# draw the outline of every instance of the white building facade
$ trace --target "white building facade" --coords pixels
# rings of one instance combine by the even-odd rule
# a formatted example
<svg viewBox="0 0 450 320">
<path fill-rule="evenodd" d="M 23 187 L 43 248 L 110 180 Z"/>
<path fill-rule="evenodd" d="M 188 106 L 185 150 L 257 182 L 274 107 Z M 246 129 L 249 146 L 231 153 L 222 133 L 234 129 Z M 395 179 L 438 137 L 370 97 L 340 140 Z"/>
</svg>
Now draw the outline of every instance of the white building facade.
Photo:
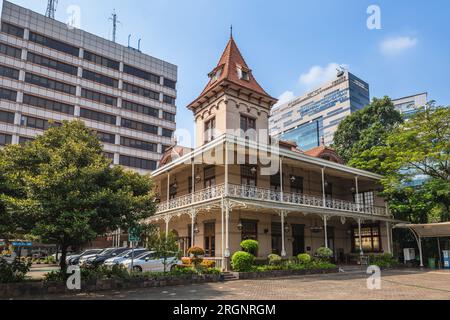
<svg viewBox="0 0 450 320">
<path fill-rule="evenodd" d="M 324 143 L 326 145 L 331 145 L 333 141 L 334 135 L 341 121 L 350 114 L 361 109 L 370 103 L 370 93 L 368 84 L 351 73 L 347 71 L 339 72 L 336 79 L 308 93 L 289 102 L 277 107 L 272 110 L 269 125 L 270 134 L 283 140 L 295 141 L 301 150 L 309 150 L 319 146 Z"/>
<path fill-rule="evenodd" d="M 420 107 L 425 107 L 428 102 L 428 93 L 421 93 L 419 94 L 413 95 L 393 100 L 392 101 L 396 109 L 401 113 L 404 118 L 408 119 L 417 112 Z"/>
<path fill-rule="evenodd" d="M 172 145 L 172 137 L 175 130 L 177 66 L 78 29 L 69 28 L 67 25 L 3 0 L 0 39 L 0 145 L 24 143 L 43 133 L 49 126 L 57 125 L 63 121 L 78 119 L 83 120 L 88 127 L 97 133 L 104 146 L 104 153 L 113 160 L 114 164 L 129 167 L 143 173 L 155 170 L 162 155 L 167 148 Z"/>
</svg>

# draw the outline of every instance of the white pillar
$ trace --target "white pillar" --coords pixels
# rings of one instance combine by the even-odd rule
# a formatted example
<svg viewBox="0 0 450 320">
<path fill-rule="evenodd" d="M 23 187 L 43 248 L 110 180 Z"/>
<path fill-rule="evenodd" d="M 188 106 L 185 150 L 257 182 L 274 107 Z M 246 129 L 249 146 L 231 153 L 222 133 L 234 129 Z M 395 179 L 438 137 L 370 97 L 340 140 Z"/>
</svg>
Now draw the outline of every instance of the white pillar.
<svg viewBox="0 0 450 320">
<path fill-rule="evenodd" d="M 285 229 L 284 231 L 285 225 L 285 213 L 283 210 L 281 213 L 281 226 L 282 244 L 282 248 L 281 255 L 282 257 L 286 257 L 287 253 L 286 254 L 285 243 Z"/>
<path fill-rule="evenodd" d="M 283 158 L 280 158 L 280 191 L 280 201 L 283 202 L 284 200 L 284 186 L 283 169 Z"/>
<path fill-rule="evenodd" d="M 419 251 L 420 259 L 420 267 L 424 267 L 423 256 L 422 247 L 422 243 L 420 235 L 418 238 Z"/>
<path fill-rule="evenodd" d="M 358 225 L 359 237 L 359 241 L 360 255 L 363 255 L 362 241 L 361 226 L 361 219 L 358 219 Z"/>
<path fill-rule="evenodd" d="M 326 207 L 326 201 L 325 184 L 325 168 L 322 168 L 321 171 L 322 181 L 322 185 L 323 201 L 323 207 Z"/>
<path fill-rule="evenodd" d="M 225 264 L 225 260 L 224 262 L 225 254 L 225 242 L 224 227 L 225 229 L 224 222 L 224 200 L 222 197 L 221 210 L 221 253 L 223 254 L 221 254 L 223 262 L 223 267 Z"/>
<path fill-rule="evenodd" d="M 229 241 L 229 217 L 230 219 L 229 205 L 227 202 L 225 205 L 225 257 L 228 258 L 230 257 L 231 253 L 230 254 Z"/>
<path fill-rule="evenodd" d="M 325 246 L 326 248 L 330 247 L 328 245 L 328 238 L 327 221 L 328 217 L 325 215 L 323 216 L 324 226 L 324 232 L 325 242 Z"/>
<path fill-rule="evenodd" d="M 168 172 L 167 175 L 167 203 L 169 203 L 170 199 L 170 172 Z"/>
<path fill-rule="evenodd" d="M 169 232 L 169 217 L 166 217 L 165 220 L 165 229 L 166 239 L 168 238 Z"/>
<path fill-rule="evenodd" d="M 356 200 L 357 210 L 359 213 L 360 209 L 360 205 L 359 190 L 359 180 L 358 176 L 355 176 L 355 184 L 356 196 Z"/>
<path fill-rule="evenodd" d="M 229 179 L 229 170 L 228 165 L 229 161 L 228 148 L 228 142 L 225 142 L 225 179 L 225 196 L 228 196 L 228 191 L 229 185 L 228 187 Z"/>
<path fill-rule="evenodd" d="M 192 175 L 191 181 L 192 197 L 192 202 L 190 203 L 194 203 L 195 184 L 195 159 L 193 156 L 192 161 L 192 169 L 191 167 Z"/>
<path fill-rule="evenodd" d="M 195 225 L 195 213 L 196 215 L 195 209 L 191 209 L 191 246 L 192 248 L 195 244 L 195 231 L 194 233 Z"/>
</svg>

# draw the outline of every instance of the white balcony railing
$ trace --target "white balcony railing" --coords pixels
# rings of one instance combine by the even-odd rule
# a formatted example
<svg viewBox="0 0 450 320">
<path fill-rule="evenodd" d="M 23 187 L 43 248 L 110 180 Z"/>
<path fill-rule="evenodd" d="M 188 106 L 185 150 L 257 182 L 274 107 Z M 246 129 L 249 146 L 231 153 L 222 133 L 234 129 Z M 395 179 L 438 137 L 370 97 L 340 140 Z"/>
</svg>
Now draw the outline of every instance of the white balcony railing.
<svg viewBox="0 0 450 320">
<path fill-rule="evenodd" d="M 387 215 L 386 208 L 375 206 L 367 206 L 355 203 L 350 201 L 334 199 L 330 200 L 326 200 L 324 205 L 323 198 L 304 194 L 285 192 L 281 192 L 263 188 L 250 186 L 229 184 L 227 194 L 226 194 L 225 185 L 222 184 L 198 191 L 193 194 L 184 195 L 164 203 L 159 204 L 157 208 L 158 213 L 187 206 L 193 204 L 197 204 L 208 200 L 217 199 L 225 195 L 230 197 L 267 202 L 265 201 L 302 206 L 322 208 L 332 209 L 357 213 L 361 213 L 369 215 Z"/>
</svg>

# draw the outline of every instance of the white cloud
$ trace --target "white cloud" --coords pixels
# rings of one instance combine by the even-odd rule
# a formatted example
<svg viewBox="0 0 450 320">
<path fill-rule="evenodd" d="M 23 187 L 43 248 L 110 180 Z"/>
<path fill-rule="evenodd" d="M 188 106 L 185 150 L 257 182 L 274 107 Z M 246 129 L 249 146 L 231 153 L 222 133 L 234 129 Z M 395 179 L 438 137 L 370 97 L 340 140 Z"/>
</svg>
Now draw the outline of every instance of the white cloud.
<svg viewBox="0 0 450 320">
<path fill-rule="evenodd" d="M 302 87 L 307 90 L 321 85 L 336 78 L 337 74 L 337 69 L 340 65 L 336 63 L 330 63 L 324 67 L 317 65 L 311 67 L 309 71 L 300 75 L 299 82 Z"/>
<path fill-rule="evenodd" d="M 416 46 L 418 42 L 418 39 L 416 38 L 405 36 L 407 37 L 401 37 L 389 38 L 383 41 L 380 46 L 381 50 L 382 53 L 386 55 L 396 55 L 401 53 L 408 49 L 412 48 Z"/>
<path fill-rule="evenodd" d="M 274 107 L 276 107 L 288 102 L 294 99 L 295 97 L 294 92 L 292 91 L 285 91 L 285 92 L 281 94 L 278 98 L 279 101 L 278 102 Z"/>
</svg>

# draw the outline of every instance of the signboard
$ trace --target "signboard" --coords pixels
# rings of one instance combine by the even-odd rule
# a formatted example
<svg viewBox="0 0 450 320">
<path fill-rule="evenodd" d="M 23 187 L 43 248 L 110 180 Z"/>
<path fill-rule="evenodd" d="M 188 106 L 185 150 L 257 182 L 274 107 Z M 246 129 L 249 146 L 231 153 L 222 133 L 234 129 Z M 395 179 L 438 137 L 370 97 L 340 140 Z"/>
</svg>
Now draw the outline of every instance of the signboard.
<svg viewBox="0 0 450 320">
<path fill-rule="evenodd" d="M 12 242 L 12 246 L 15 247 L 32 247 L 32 242 L 21 242 L 17 241 L 19 242 Z"/>
<path fill-rule="evenodd" d="M 130 228 L 128 232 L 129 237 L 129 241 L 132 242 L 140 242 L 140 228 L 136 227 L 132 227 L 134 228 Z"/>
</svg>

